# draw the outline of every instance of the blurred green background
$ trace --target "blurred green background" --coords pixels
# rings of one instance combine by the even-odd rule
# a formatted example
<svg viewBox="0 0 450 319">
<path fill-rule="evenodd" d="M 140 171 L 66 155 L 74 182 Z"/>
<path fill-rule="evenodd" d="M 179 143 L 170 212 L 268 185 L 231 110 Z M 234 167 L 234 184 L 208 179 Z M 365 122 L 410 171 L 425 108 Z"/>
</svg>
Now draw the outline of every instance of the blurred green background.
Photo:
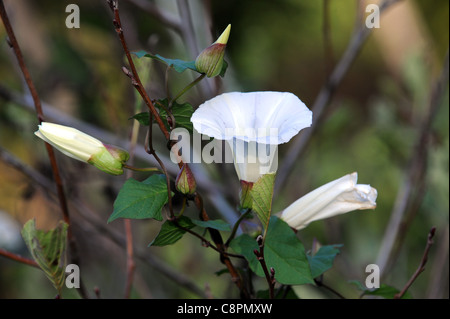
<svg viewBox="0 0 450 319">
<path fill-rule="evenodd" d="M 315 222 L 298 234 L 308 250 L 316 239 L 322 244 L 344 244 L 333 268 L 324 275 L 324 282 L 349 298 L 359 298 L 359 292 L 349 280 L 365 281 L 365 265 L 376 263 L 397 197 L 412 161 L 422 122 L 426 116 L 433 85 L 441 72 L 449 41 L 449 1 L 403 0 L 383 13 L 379 29 L 374 29 L 328 105 L 323 119 L 274 198 L 274 212 L 279 211 L 308 191 L 356 170 L 361 184 L 370 184 L 379 191 L 376 211 L 354 212 L 324 221 Z M 179 1 L 121 0 L 120 9 L 125 34 L 131 50 L 144 50 L 170 58 L 193 60 L 201 49 L 211 44 L 230 22 L 232 26 L 226 53 L 229 68 L 224 79 L 209 79 L 183 97 L 195 107 L 220 92 L 273 90 L 294 92 L 310 108 L 330 73 L 348 46 L 357 15 L 358 0 L 311 0 Z M 124 63 L 123 52 L 112 24 L 112 15 L 105 1 L 8 0 L 5 4 L 28 67 L 41 99 L 52 108 L 61 111 L 51 120 L 79 127 L 77 121 L 90 124 L 91 135 L 110 133 L 108 143 L 126 146 L 133 123 L 129 118 L 141 107 L 129 80 L 120 70 Z M 381 282 L 399 288 L 403 287 L 419 265 L 430 227 L 437 228 L 427 267 L 409 290 L 414 298 L 448 298 L 449 136 L 448 82 L 444 95 L 428 133 L 429 143 L 425 153 L 426 165 L 420 181 L 424 185 L 414 196 L 420 199 L 408 206 L 390 263 Z M 97 286 L 103 298 L 121 298 L 125 285 L 126 258 L 124 250 L 111 241 L 107 233 L 78 213 L 79 209 L 92 213 L 102 226 L 123 235 L 122 221 L 106 224 L 114 199 L 126 178 L 109 176 L 57 153 L 74 221 L 74 231 L 80 247 L 81 273 L 90 295 Z M 14 57 L 6 41 L 6 32 L 0 25 L 0 147 L 50 179 L 51 172 L 44 146 L 33 134 L 37 127 L 37 120 Z M 0 247 L 27 256 L 27 252 L 17 232 L 28 219 L 35 218 L 38 228 L 49 229 L 62 217 L 54 197 L 5 160 L 0 160 Z M 201 289 L 219 298 L 237 297 L 238 293 L 227 274 L 215 275 L 224 268 L 214 250 L 204 248 L 198 240 L 188 235 L 171 247 L 146 247 L 160 229 L 159 221 L 139 220 L 132 222 L 135 246 L 145 255 L 152 256 L 189 278 Z M 238 182 L 231 164 L 198 167 L 208 212 L 215 218 L 230 218 L 238 199 Z M 41 271 L 0 257 L 0 298 L 52 298 L 56 293 Z M 197 294 L 176 284 L 139 258 L 132 294 L 135 298 L 197 298 Z M 138 61 L 141 72 L 148 72 L 145 83 L 152 98 L 165 98 L 165 66 L 157 62 Z M 168 88 L 172 96 L 196 76 L 188 70 L 182 74 L 169 71 Z M 66 29 L 66 6 L 71 3 L 79 5 L 81 28 Z M 325 290 L 303 285 L 294 289 L 301 298 L 335 298 Z M 167 157 L 168 151 L 159 135 L 155 134 L 156 151 Z M 280 165 L 293 141 L 280 146 Z M 223 190 L 227 205 L 213 198 L 216 190 Z M 74 290 L 65 289 L 62 297 L 79 298 Z M 136 166 L 148 165 L 145 157 L 136 156 Z M 182 13 L 188 3 L 191 25 Z M 265 289 L 265 281 L 255 279 L 256 288 Z M 141 128 L 138 143 L 142 146 L 146 132 Z M 145 179 L 145 174 L 134 174 L 137 179 Z M 196 214 L 194 208 L 188 208 L 187 214 Z M 216 186 L 209 190 L 208 180 Z"/>
</svg>

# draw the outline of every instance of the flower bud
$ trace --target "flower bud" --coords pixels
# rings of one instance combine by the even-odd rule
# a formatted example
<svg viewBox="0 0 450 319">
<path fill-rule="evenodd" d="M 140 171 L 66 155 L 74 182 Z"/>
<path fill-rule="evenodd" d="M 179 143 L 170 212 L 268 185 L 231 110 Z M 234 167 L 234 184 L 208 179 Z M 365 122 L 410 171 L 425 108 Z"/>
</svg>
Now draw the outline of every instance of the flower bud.
<svg viewBox="0 0 450 319">
<path fill-rule="evenodd" d="M 105 172 L 114 175 L 119 175 L 123 173 L 123 165 L 129 159 L 129 154 L 124 150 L 114 146 L 108 145 L 104 145 L 101 141 L 78 130 L 70 127 L 46 122 L 39 124 L 39 129 L 34 134 L 66 155 L 80 161 L 91 164 Z"/>
<path fill-rule="evenodd" d="M 190 194 L 191 195 L 195 193 L 196 189 L 196 182 L 192 172 L 187 164 L 184 164 L 179 172 L 175 182 L 176 189 L 183 194 L 186 195 Z"/>
<path fill-rule="evenodd" d="M 314 221 L 328 218 L 356 210 L 376 209 L 377 190 L 369 185 L 363 184 L 357 184 L 357 173 L 355 172 L 328 183 L 305 195 L 286 208 L 281 214 L 280 218 L 284 220 L 289 226 L 298 230 L 305 228 L 310 223 Z"/>
<path fill-rule="evenodd" d="M 198 56 L 195 61 L 195 66 L 198 71 L 202 73 L 206 74 L 207 77 L 214 77 L 220 74 L 223 66 L 225 50 L 226 46 L 229 36 L 231 25 L 228 25 L 224 32 L 221 35 L 213 44 L 203 50 Z"/>
</svg>

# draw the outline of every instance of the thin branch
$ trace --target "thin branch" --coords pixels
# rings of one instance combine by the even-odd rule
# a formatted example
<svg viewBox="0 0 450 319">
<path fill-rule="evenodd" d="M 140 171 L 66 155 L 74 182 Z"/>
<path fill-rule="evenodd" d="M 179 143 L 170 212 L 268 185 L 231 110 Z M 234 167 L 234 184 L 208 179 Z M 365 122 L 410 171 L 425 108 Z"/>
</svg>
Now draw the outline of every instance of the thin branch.
<svg viewBox="0 0 450 319">
<path fill-rule="evenodd" d="M 3 0 L 0 0 L 0 15 L 7 33 L 9 42 L 13 50 L 33 100 L 36 113 L 39 123 L 45 121 L 41 102 L 35 86 L 24 60 L 19 44 L 16 38 L 3 2 Z M 45 143 L 46 148 L 52 169 L 53 176 L 56 184 L 59 203 L 62 213 L 64 221 L 69 225 L 68 232 L 68 240 L 71 251 L 71 259 L 74 264 L 80 265 L 78 251 L 72 231 L 70 216 L 62 180 L 58 166 L 53 148 L 50 144 Z M 88 298 L 88 295 L 82 281 L 80 281 L 80 288 L 77 290 L 83 298 Z"/>
<path fill-rule="evenodd" d="M 149 97 L 141 81 L 135 66 L 126 42 L 124 35 L 119 13 L 118 7 L 117 0 L 106 0 L 113 12 L 114 16 L 113 23 L 115 27 L 115 30 L 118 35 L 129 65 L 131 69 L 131 72 L 125 72 L 127 76 L 131 79 L 133 85 L 141 96 L 152 114 L 165 137 L 168 141 L 170 139 L 170 135 L 165 126 L 154 106 L 152 101 Z"/>
<path fill-rule="evenodd" d="M 275 277 L 275 272 L 274 268 L 270 267 L 270 274 L 267 267 L 264 256 L 264 241 L 263 236 L 259 235 L 256 239 L 259 247 L 259 251 L 255 249 L 254 254 L 256 255 L 257 259 L 260 263 L 262 268 L 265 275 L 265 277 L 269 287 L 269 297 L 270 299 L 274 299 L 274 292 L 275 280 L 274 275 Z"/>
<path fill-rule="evenodd" d="M 127 267 L 127 271 L 125 287 L 124 298 L 128 299 L 130 296 L 132 286 L 135 272 L 136 265 L 134 259 L 133 236 L 132 232 L 131 219 L 124 219 L 124 226 L 126 237 L 126 253 L 127 259 L 126 263 Z M 130 157 L 128 163 L 132 164 L 134 160 L 135 155 L 134 150 L 135 150 L 139 133 L 139 121 L 134 121 L 132 126 L 130 140 L 130 144 L 129 153 Z M 132 170 L 128 170 L 126 173 L 126 177 L 127 179 L 131 178 L 133 174 Z M 137 102 L 135 112 L 139 112 L 140 104 Z M 127 169 L 131 166 L 126 165 Z"/>
<path fill-rule="evenodd" d="M 366 27 L 358 18 L 355 24 L 354 31 L 346 50 L 340 60 L 335 67 L 333 71 L 321 89 L 312 107 L 313 117 L 313 123 L 311 127 L 304 130 L 292 141 L 285 157 L 278 170 L 275 188 L 275 193 L 279 192 L 290 174 L 292 169 L 301 153 L 303 152 L 309 140 L 321 121 L 330 102 L 334 93 L 353 63 L 372 30 Z M 381 13 L 392 5 L 401 0 L 386 0 L 379 6 Z"/>
<path fill-rule="evenodd" d="M 427 112 L 423 117 L 423 121 L 419 129 L 419 134 L 416 141 L 410 161 L 406 169 L 403 182 L 398 192 L 388 225 L 387 225 L 376 263 L 380 268 L 382 276 L 389 266 L 393 251 L 401 230 L 406 233 L 406 226 L 402 230 L 401 226 L 410 203 L 415 200 L 414 195 L 415 190 L 420 190 L 424 182 L 424 178 L 420 178 L 425 175 L 427 155 L 429 144 L 430 128 L 439 108 L 449 80 L 449 54 L 447 53 L 442 71 L 431 90 Z"/>
<path fill-rule="evenodd" d="M 34 260 L 27 258 L 21 256 L 7 251 L 1 248 L 0 249 L 0 256 L 2 256 L 15 261 L 28 265 L 38 268 L 40 268 L 39 266 Z"/>
<path fill-rule="evenodd" d="M 315 282 L 318 287 L 321 287 L 329 291 L 334 294 L 341 299 L 347 299 L 344 296 L 337 291 L 331 287 L 323 283 L 323 280 L 320 280 L 314 279 Z"/>
<path fill-rule="evenodd" d="M 427 262 L 428 258 L 429 251 L 431 247 L 433 244 L 433 236 L 434 238 L 436 228 L 434 226 L 429 232 L 427 240 L 427 244 L 420 263 L 417 269 L 413 275 L 401 291 L 394 296 L 394 299 L 400 299 L 407 291 L 421 273 L 425 270 L 425 266 Z"/>
</svg>

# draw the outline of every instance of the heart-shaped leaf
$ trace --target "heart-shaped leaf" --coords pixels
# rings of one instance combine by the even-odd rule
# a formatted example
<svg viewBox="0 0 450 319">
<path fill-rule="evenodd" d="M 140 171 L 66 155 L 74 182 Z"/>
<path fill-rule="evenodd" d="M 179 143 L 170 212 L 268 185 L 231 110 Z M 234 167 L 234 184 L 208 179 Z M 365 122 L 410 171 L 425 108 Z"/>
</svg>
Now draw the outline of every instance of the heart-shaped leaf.
<svg viewBox="0 0 450 319">
<path fill-rule="evenodd" d="M 122 187 L 114 203 L 114 210 L 108 220 L 110 222 L 118 218 L 142 219 L 151 218 L 162 221 L 161 211 L 163 207 L 168 201 L 168 196 L 166 179 L 165 175 L 153 175 L 142 182 L 140 182 L 131 178 L 126 181 Z"/>
</svg>

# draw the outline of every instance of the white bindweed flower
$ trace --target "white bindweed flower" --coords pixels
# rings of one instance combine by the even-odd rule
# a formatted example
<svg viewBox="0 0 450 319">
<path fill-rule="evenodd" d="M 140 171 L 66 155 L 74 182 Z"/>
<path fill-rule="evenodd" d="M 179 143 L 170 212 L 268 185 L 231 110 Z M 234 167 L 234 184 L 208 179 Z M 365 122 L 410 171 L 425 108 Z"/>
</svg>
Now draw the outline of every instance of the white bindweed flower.
<svg viewBox="0 0 450 319">
<path fill-rule="evenodd" d="M 250 183 L 254 183 L 264 174 L 275 173 L 277 169 L 277 146 L 288 141 L 302 129 L 310 126 L 312 122 L 312 113 L 300 99 L 292 93 L 267 91 L 245 93 L 237 92 L 225 93 L 211 99 L 200 105 L 191 118 L 194 128 L 200 133 L 221 140 L 226 140 L 231 148 L 236 171 L 240 180 Z"/>
<path fill-rule="evenodd" d="M 324 185 L 305 195 L 293 203 L 281 212 L 280 218 L 284 220 L 289 226 L 298 230 L 304 228 L 310 223 L 314 221 L 331 217 L 356 210 L 373 209 L 376 207 L 377 190 L 369 185 L 357 184 L 357 173 L 354 172 Z"/>
<path fill-rule="evenodd" d="M 123 165 L 128 160 L 129 156 L 128 152 L 120 148 L 102 143 L 101 141 L 74 128 L 47 122 L 42 122 L 35 134 L 37 136 L 57 149 L 66 155 L 77 160 L 91 164 L 105 172 L 114 175 L 119 175 L 123 173 Z"/>
</svg>

